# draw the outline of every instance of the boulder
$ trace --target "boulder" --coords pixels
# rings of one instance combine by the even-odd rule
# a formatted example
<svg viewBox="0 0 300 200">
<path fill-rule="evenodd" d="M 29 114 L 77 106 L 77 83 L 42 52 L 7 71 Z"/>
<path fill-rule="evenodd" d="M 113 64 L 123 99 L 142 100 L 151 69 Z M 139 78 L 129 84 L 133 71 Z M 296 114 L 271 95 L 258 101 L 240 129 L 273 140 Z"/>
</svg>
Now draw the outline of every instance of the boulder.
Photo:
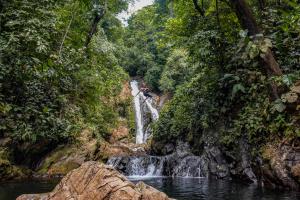
<svg viewBox="0 0 300 200">
<path fill-rule="evenodd" d="M 97 162 L 90 161 L 85 163 L 80 167 L 68 173 L 56 187 L 52 192 L 45 194 L 28 194 L 22 195 L 16 199 L 19 200 L 86 200 L 88 199 L 93 200 L 169 200 L 168 196 L 152 187 L 140 182 L 136 185 L 127 180 L 125 176 L 122 175 L 111 167 L 101 164 Z"/>
</svg>

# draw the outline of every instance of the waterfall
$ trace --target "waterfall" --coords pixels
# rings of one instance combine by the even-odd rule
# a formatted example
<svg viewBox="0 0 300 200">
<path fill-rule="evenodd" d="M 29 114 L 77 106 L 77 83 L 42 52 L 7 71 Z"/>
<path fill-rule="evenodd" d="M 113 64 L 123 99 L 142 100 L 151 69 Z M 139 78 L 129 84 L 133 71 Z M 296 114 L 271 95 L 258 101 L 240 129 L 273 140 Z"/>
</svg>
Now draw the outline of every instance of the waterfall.
<svg viewBox="0 0 300 200">
<path fill-rule="evenodd" d="M 143 143 L 144 139 L 143 126 L 143 122 L 141 109 L 141 105 L 139 92 L 138 83 L 138 82 L 134 80 L 130 83 L 132 90 L 132 94 L 134 98 L 135 117 L 136 121 L 136 143 L 139 144 Z"/>
<path fill-rule="evenodd" d="M 163 157 L 149 156 L 134 156 L 130 157 L 113 157 L 108 160 L 107 164 L 115 168 L 120 171 L 127 176 L 134 177 L 153 177 L 162 176 L 163 169 L 164 165 L 164 161 L 165 161 Z"/>
<path fill-rule="evenodd" d="M 108 160 L 107 164 L 113 167 L 127 176 L 132 177 L 159 177 L 164 176 L 177 177 L 194 178 L 198 178 L 207 177 L 208 169 L 202 157 L 189 155 L 182 157 L 181 158 L 177 153 L 165 156 L 149 156 L 151 155 L 137 156 L 113 157 Z"/>
<path fill-rule="evenodd" d="M 135 80 L 134 80 L 130 83 L 132 91 L 132 95 L 134 98 L 135 117 L 136 121 L 136 144 L 142 144 L 146 142 L 149 136 L 149 135 L 148 131 L 146 131 L 144 132 L 144 126 L 143 121 L 144 121 L 142 113 L 143 109 L 142 109 L 144 105 L 142 104 L 145 102 L 147 108 L 150 112 L 151 114 L 152 120 L 157 120 L 159 116 L 158 111 L 153 105 L 152 99 L 150 98 L 146 99 L 146 97 L 142 94 L 144 93 L 139 92 L 138 82 Z M 148 130 L 149 129 L 147 128 L 146 130 Z"/>
<path fill-rule="evenodd" d="M 208 168 L 203 157 L 195 156 L 190 153 L 188 144 L 182 143 L 176 149 L 176 151 L 169 155 L 163 156 L 140 155 L 138 156 L 121 156 L 111 157 L 107 162 L 107 164 L 113 167 L 127 176 L 134 177 L 155 177 L 162 176 L 185 177 L 203 177 L 207 176 Z M 138 82 L 134 80 L 130 83 L 132 90 L 132 95 L 134 98 L 134 104 L 136 124 L 136 144 L 141 144 L 145 143 L 151 134 L 151 126 L 145 126 L 150 123 L 146 121 L 147 118 L 144 112 L 151 113 L 152 122 L 159 118 L 159 114 L 157 110 L 153 105 L 152 99 L 146 99 L 142 92 L 139 92 Z"/>
<path fill-rule="evenodd" d="M 158 111 L 153 105 L 152 99 L 148 98 L 145 102 L 147 106 L 151 113 L 152 117 L 152 118 L 154 121 L 158 119 L 159 116 Z M 142 97 L 145 101 L 146 98 L 142 93 Z"/>
</svg>

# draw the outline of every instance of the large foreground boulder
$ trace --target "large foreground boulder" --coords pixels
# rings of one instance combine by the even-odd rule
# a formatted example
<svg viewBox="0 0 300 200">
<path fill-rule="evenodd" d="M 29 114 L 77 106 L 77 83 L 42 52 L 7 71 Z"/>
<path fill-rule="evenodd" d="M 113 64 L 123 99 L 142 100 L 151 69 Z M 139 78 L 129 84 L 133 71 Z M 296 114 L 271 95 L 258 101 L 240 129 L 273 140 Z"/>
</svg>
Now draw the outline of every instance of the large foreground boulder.
<svg viewBox="0 0 300 200">
<path fill-rule="evenodd" d="M 52 192 L 44 194 L 28 194 L 22 195 L 16 199 L 18 200 L 169 200 L 167 195 L 141 182 L 136 185 L 127 180 L 125 176 L 122 175 L 114 169 L 106 165 L 90 161 L 92 162 L 87 162 L 77 169 L 74 170 L 67 174 Z"/>
</svg>

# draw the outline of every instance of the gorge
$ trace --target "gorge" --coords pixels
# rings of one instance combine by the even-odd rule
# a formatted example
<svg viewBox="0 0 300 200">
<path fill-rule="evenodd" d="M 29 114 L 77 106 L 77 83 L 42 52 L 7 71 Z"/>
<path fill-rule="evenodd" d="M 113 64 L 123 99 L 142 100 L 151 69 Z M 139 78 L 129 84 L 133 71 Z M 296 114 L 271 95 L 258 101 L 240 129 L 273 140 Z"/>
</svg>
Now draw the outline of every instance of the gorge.
<svg viewBox="0 0 300 200">
<path fill-rule="evenodd" d="M 47 199 L 54 195 L 69 195 L 75 198 L 81 195 L 103 195 L 95 185 L 106 185 L 107 192 L 102 198 L 116 197 L 123 192 L 131 198 L 143 198 L 153 192 L 164 199 L 171 198 L 192 200 L 227 199 L 255 200 L 276 199 L 299 199 L 300 179 L 300 0 L 108 0 L 0 0 L 0 200 L 11 200 L 24 193 L 48 193 Z M 91 194 L 82 190 L 87 185 L 92 190 Z M 169 197 L 159 192 L 155 188 L 165 192 Z M 110 176 L 105 177 L 102 172 L 108 172 Z"/>
</svg>

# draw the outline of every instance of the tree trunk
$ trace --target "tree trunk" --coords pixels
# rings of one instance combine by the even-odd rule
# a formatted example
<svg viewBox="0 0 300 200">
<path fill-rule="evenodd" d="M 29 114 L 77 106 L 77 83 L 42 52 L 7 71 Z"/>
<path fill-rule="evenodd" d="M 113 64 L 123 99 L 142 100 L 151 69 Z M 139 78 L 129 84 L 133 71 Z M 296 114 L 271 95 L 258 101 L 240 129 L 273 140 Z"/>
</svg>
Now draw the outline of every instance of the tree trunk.
<svg viewBox="0 0 300 200">
<path fill-rule="evenodd" d="M 248 31 L 249 36 L 255 36 L 255 35 L 260 33 L 261 31 L 257 24 L 253 14 L 252 13 L 248 5 L 245 1 L 246 0 L 230 0 L 231 5 L 235 12 L 243 29 L 247 29 Z"/>
<path fill-rule="evenodd" d="M 108 0 L 106 0 L 101 4 L 103 5 L 99 5 L 99 1 L 98 0 L 94 0 L 94 3 L 92 4 L 97 5 L 101 7 L 96 11 L 94 19 L 92 23 L 86 39 L 85 46 L 87 48 L 89 44 L 90 43 L 93 36 L 97 31 L 97 28 L 98 24 L 100 21 L 104 16 L 108 8 Z"/>
<path fill-rule="evenodd" d="M 90 43 L 93 36 L 97 31 L 97 28 L 98 24 L 103 17 L 105 13 L 105 12 L 103 9 L 101 12 L 96 14 L 93 21 L 88 34 L 86 40 L 85 47 L 87 48 L 89 44 Z"/>
<path fill-rule="evenodd" d="M 193 3 L 195 8 L 201 15 L 202 16 L 204 17 L 205 16 L 205 12 L 203 8 L 203 0 L 202 3 L 202 8 L 199 6 L 198 1 L 199 0 L 193 0 Z"/>
<path fill-rule="evenodd" d="M 251 11 L 249 5 L 244 1 L 246 0 L 230 0 L 231 5 L 235 12 L 243 29 L 247 29 L 248 31 L 248 35 L 254 37 L 254 40 L 256 35 L 261 33 L 261 31 L 255 20 L 254 16 Z M 275 75 L 277 76 L 282 75 L 282 71 L 279 66 L 279 65 L 276 60 L 271 49 L 268 49 L 267 54 L 266 52 L 262 60 L 266 68 L 268 75 Z"/>
<path fill-rule="evenodd" d="M 259 7 L 261 11 L 264 11 L 265 9 L 266 4 L 265 0 L 258 0 Z"/>
</svg>

